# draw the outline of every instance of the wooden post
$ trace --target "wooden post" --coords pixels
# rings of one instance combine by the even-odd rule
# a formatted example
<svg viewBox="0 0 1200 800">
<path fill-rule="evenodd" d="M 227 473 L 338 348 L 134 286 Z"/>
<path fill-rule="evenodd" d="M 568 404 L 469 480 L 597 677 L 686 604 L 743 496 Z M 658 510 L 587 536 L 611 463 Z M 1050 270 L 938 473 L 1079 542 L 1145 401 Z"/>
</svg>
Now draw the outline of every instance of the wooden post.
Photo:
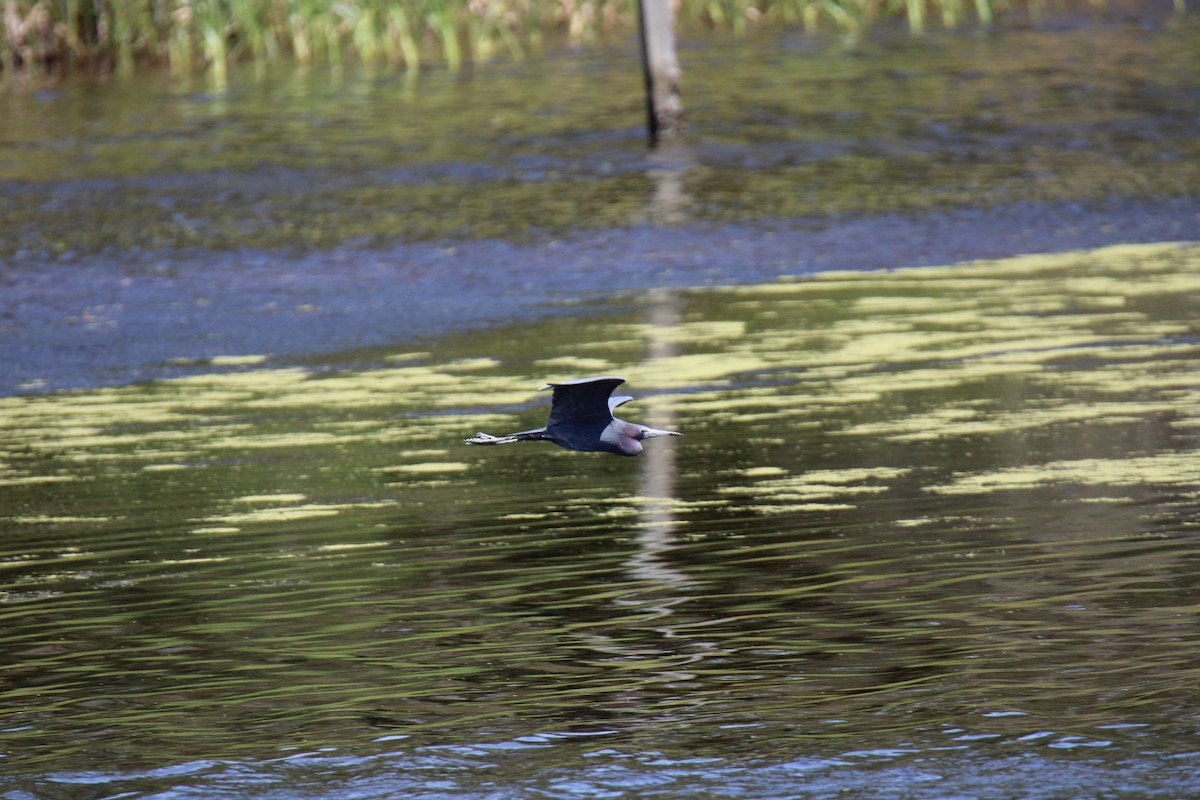
<svg viewBox="0 0 1200 800">
<path fill-rule="evenodd" d="M 652 146 L 662 137 L 679 133 L 682 128 L 682 105 L 679 92 L 680 70 L 676 55 L 671 0 L 638 0 L 640 38 L 646 94 L 648 132 Z"/>
</svg>

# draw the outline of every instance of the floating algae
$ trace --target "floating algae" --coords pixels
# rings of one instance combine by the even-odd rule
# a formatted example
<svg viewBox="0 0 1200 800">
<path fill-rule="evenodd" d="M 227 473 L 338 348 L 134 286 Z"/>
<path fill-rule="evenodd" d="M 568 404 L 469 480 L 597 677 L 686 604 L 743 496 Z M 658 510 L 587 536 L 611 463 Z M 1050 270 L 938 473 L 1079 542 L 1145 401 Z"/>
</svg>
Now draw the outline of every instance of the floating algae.
<svg viewBox="0 0 1200 800">
<path fill-rule="evenodd" d="M 910 759 L 922 771 L 937 752 L 1037 756 L 1053 731 L 1090 731 L 1123 776 L 1131 758 L 1194 750 L 1186 717 L 1197 684 L 1194 546 L 1198 462 L 1200 249 L 1157 245 L 894 272 L 852 273 L 677 293 L 667 314 L 640 300 L 632 312 L 550 320 L 424 343 L 419 364 L 361 351 L 296 370 L 249 363 L 236 372 L 81 392 L 0 399 L 0 603 L 15 660 L 0 694 L 0 710 L 11 712 L 10 745 L 92 779 L 96 752 L 176 776 L 178 765 L 224 763 L 256 770 L 283 746 L 347 756 L 381 745 L 388 776 L 404 756 L 400 737 L 465 744 L 527 742 L 563 720 L 597 719 L 600 733 L 653 734 L 654 758 L 691 759 L 715 745 L 676 730 L 744 728 L 798 757 L 885 746 L 889 770 Z M 593 369 L 627 376 L 639 409 L 670 415 L 685 437 L 631 461 L 539 444 L 474 450 L 461 442 L 476 430 L 533 428 L 547 419 L 542 382 Z M 1147 725 L 1126 742 L 1107 732 L 1134 719 Z"/>
</svg>

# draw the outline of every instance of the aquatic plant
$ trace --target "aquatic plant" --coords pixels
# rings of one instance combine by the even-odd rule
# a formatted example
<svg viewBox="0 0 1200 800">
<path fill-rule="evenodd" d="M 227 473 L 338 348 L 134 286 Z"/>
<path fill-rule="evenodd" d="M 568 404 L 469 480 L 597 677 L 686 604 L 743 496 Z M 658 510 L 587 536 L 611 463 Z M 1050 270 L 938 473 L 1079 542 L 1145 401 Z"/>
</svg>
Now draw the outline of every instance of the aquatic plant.
<svg viewBox="0 0 1200 800">
<path fill-rule="evenodd" d="M 165 65 L 178 72 L 207 68 L 220 75 L 230 61 L 250 61 L 261 64 L 281 59 L 335 63 L 348 59 L 400 65 L 416 71 L 424 61 L 439 61 L 452 70 L 502 53 L 517 58 L 548 40 L 579 44 L 634 29 L 637 14 L 633 0 L 368 0 L 266 0 L 6 0 L 0 30 L 0 71 L 32 68 L 61 69 L 68 67 L 126 71 L 139 64 Z M 806 29 L 860 30 L 882 20 L 905 19 L 910 30 L 919 34 L 931 19 L 949 28 L 970 22 L 989 27 L 998 13 L 1039 14 L 1045 0 L 676 0 L 679 25 L 740 32 L 762 24 L 801 25 Z M 1175 0 L 1176 11 L 1183 12 L 1185 0 Z M 1090 0 L 1087 5 L 1102 6 L 1104 0 Z"/>
</svg>

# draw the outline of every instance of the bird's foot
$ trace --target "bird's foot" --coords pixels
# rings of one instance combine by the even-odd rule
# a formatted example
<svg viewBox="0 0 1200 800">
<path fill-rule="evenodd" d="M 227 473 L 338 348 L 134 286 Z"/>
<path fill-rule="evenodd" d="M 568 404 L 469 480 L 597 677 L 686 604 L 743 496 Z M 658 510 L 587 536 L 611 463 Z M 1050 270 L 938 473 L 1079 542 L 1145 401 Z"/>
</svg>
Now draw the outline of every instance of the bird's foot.
<svg viewBox="0 0 1200 800">
<path fill-rule="evenodd" d="M 479 431 L 475 436 L 464 440 L 464 443 L 478 445 L 493 445 L 509 443 L 517 441 L 512 435 L 498 437 L 488 434 Z"/>
</svg>

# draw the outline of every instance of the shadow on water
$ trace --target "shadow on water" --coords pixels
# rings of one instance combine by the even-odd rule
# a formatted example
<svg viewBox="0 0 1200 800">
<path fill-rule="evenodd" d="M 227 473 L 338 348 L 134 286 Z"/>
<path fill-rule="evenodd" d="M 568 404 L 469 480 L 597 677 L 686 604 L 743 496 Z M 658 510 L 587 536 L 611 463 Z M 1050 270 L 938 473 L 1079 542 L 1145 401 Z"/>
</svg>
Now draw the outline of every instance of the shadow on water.
<svg viewBox="0 0 1200 800">
<path fill-rule="evenodd" d="M 247 796 L 603 797 L 635 792 L 640 796 L 935 797 L 1187 796 L 1197 794 L 1197 506 L 1200 501 L 1199 251 L 1193 246 L 1151 245 L 898 271 L 832 272 L 763 284 L 653 293 L 628 310 L 443 337 L 427 352 L 351 353 L 300 369 L 258 364 L 138 385 L 0 399 L 0 611 L 4 623 L 2 796 Z M 653 440 L 638 461 L 539 445 L 470 449 L 460 439 L 478 430 L 532 428 L 544 420 L 543 379 L 590 373 L 626 375 L 640 420 L 685 431 L 680 441 Z"/>
</svg>

